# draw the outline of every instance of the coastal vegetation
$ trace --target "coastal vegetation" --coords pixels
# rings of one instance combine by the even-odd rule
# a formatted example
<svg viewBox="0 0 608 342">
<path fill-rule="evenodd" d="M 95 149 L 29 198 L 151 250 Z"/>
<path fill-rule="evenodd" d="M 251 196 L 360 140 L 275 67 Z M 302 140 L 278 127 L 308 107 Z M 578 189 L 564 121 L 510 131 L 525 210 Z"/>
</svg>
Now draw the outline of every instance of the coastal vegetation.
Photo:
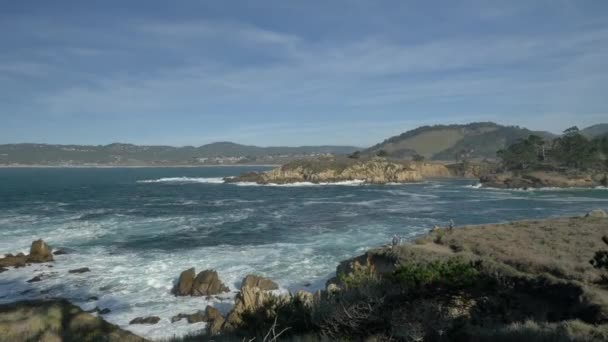
<svg viewBox="0 0 608 342">
<path fill-rule="evenodd" d="M 500 161 L 501 169 L 498 173 L 485 175 L 480 179 L 484 185 L 494 187 L 520 188 L 537 187 L 591 187 L 608 185 L 608 136 L 603 136 L 590 139 L 576 127 L 572 127 L 564 131 L 563 135 L 552 140 L 546 140 L 537 135 L 530 135 L 497 152 Z"/>
</svg>

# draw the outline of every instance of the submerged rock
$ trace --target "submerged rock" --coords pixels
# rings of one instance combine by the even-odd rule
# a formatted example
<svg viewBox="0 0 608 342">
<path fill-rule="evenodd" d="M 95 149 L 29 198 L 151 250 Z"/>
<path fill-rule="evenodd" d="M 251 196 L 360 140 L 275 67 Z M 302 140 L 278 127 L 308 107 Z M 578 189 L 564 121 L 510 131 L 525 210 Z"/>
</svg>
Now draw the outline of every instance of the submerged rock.
<svg viewBox="0 0 608 342">
<path fill-rule="evenodd" d="M 36 275 L 36 276 L 27 281 L 27 283 L 39 282 L 42 281 L 42 275 Z"/>
<path fill-rule="evenodd" d="M 33 242 L 30 249 L 30 253 L 26 261 L 32 262 L 36 262 L 40 263 L 53 261 L 52 248 L 45 243 L 42 239 L 40 239 Z"/>
<path fill-rule="evenodd" d="M 242 282 L 241 286 L 241 290 L 246 287 L 252 287 L 250 288 L 256 287 L 260 289 L 265 291 L 272 290 L 276 290 L 280 287 L 276 283 L 269 279 L 259 276 L 250 274 L 245 277 Z"/>
<path fill-rule="evenodd" d="M 53 255 L 61 255 L 70 254 L 66 251 L 61 249 L 59 250 L 58 250 L 54 252 L 53 251 Z"/>
<path fill-rule="evenodd" d="M 71 274 L 78 273 L 83 273 L 90 272 L 90 269 L 87 267 L 81 267 L 83 268 L 73 269 L 68 271 L 68 273 L 73 273 Z"/>
<path fill-rule="evenodd" d="M 147 317 L 138 317 L 134 319 L 129 322 L 130 325 L 139 324 L 147 324 L 152 325 L 157 323 L 160 321 L 160 317 L 156 316 L 151 316 Z"/>
</svg>

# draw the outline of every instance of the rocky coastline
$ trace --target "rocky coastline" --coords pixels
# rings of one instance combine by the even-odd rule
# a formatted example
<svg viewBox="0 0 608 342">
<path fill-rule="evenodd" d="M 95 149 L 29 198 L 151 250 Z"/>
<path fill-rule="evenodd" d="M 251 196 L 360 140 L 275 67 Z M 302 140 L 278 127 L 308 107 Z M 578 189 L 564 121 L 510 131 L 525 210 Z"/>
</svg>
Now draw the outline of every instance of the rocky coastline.
<svg viewBox="0 0 608 342">
<path fill-rule="evenodd" d="M 480 182 L 483 187 L 505 189 L 524 189 L 547 188 L 594 188 L 608 185 L 607 174 L 596 172 L 579 172 L 573 173 L 549 171 L 530 171 L 532 172 L 518 173 L 513 172 L 493 173 L 485 174 L 480 177 Z"/>
<path fill-rule="evenodd" d="M 596 267 L 590 260 L 608 246 L 601 241 L 607 241 L 608 214 L 600 208 L 581 216 L 459 227 L 436 227 L 412 242 L 375 248 L 361 255 L 342 262 L 336 267 L 336 276 L 328 281 L 325 289 L 312 293 L 304 291 L 285 294 L 277 294 L 278 285 L 271 280 L 255 274 L 245 275 L 232 308 L 225 316 L 210 305 L 197 312 L 180 314 L 170 318 L 173 323 L 184 319 L 189 323 L 206 322 L 206 331 L 201 333 L 201 339 L 217 335 L 253 338 L 270 332 L 287 337 L 312 336 L 314 340 L 339 338 L 357 340 L 372 338 L 381 342 L 390 338 L 406 341 L 428 340 L 487 341 L 525 336 L 529 340 L 544 340 L 560 334 L 569 338 L 559 340 L 600 340 L 608 337 L 608 284 L 606 271 Z M 57 319 L 45 316 L 49 307 L 57 308 L 62 314 L 86 323 L 81 330 L 57 329 L 44 325 L 27 332 L 29 338 L 77 336 L 88 329 L 98 334 L 107 333 L 109 341 L 146 341 L 109 323 L 99 317 L 101 310 L 86 313 L 63 300 L 22 302 L 0 306 L 0 336 L 25 336 L 14 319 L 16 313 L 34 312 L 43 320 Z M 172 292 L 175 296 L 214 296 L 228 291 L 215 270 L 203 270 L 197 274 L 192 267 L 180 274 Z M 35 262 L 52 263 L 52 248 L 40 240 L 33 242 L 30 255 L 0 257 L 0 265 L 6 270 Z M 134 317 L 128 324 L 155 324 L 163 318 L 151 314 L 146 317 Z"/>
</svg>

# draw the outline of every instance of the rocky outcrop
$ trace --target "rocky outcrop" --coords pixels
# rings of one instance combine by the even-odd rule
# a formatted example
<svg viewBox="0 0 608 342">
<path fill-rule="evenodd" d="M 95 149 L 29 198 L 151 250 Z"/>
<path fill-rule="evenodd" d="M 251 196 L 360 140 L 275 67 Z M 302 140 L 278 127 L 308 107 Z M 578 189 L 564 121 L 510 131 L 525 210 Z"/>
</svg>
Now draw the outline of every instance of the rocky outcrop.
<svg viewBox="0 0 608 342">
<path fill-rule="evenodd" d="M 222 283 L 216 271 L 212 270 L 207 270 L 200 272 L 195 278 L 195 269 L 191 268 L 182 272 L 176 285 L 173 290 L 173 293 L 177 296 L 205 296 L 214 295 L 229 291 L 229 288 Z"/>
<path fill-rule="evenodd" d="M 375 184 L 418 182 L 428 178 L 437 178 L 450 177 L 451 173 L 448 168 L 441 164 L 418 162 L 407 162 L 391 160 L 380 158 L 365 159 L 333 158 L 318 158 L 320 159 L 294 161 L 269 171 L 261 173 L 249 172 L 238 177 L 226 178 L 225 182 L 254 182 L 260 184 L 283 184 L 300 182 L 327 183 L 358 180 L 366 183 Z"/>
<path fill-rule="evenodd" d="M 205 312 L 206 319 L 207 323 L 207 327 L 206 327 L 208 335 L 213 336 L 218 335 L 221 331 L 225 323 L 225 319 L 217 309 L 211 306 L 207 306 Z"/>
<path fill-rule="evenodd" d="M 279 288 L 277 284 L 271 280 L 260 276 L 252 275 L 247 275 L 243 280 L 241 286 L 241 291 L 245 287 L 252 287 L 250 288 L 256 287 L 260 289 L 265 291 L 272 290 L 276 290 Z"/>
<path fill-rule="evenodd" d="M 29 262 L 40 263 L 53 261 L 52 248 L 47 245 L 42 239 L 40 239 L 33 242 L 30 249 L 30 253 L 27 259 Z"/>
<path fill-rule="evenodd" d="M 134 319 L 129 322 L 130 325 L 139 324 L 144 324 L 151 325 L 156 324 L 160 321 L 160 317 L 156 316 L 151 316 L 147 317 L 138 317 Z"/>
<path fill-rule="evenodd" d="M 7 267 L 12 267 L 16 268 L 23 267 L 31 263 L 43 263 L 53 261 L 52 248 L 47 245 L 44 241 L 40 239 L 33 242 L 30 249 L 30 254 L 26 255 L 22 253 L 18 253 L 17 255 L 10 254 L 6 254 L 3 258 L 0 258 L 0 270 L 2 269 L 6 270 Z"/>
<path fill-rule="evenodd" d="M 586 214 L 586 217 L 601 218 L 608 218 L 608 213 L 602 209 L 594 209 Z"/>
<path fill-rule="evenodd" d="M 94 341 L 117 342 L 143 342 L 149 341 L 136 335 L 91 314 L 83 311 L 78 307 L 62 299 L 47 300 L 23 301 L 0 305 L 0 341 L 39 341 L 44 342 L 59 341 Z"/>
<path fill-rule="evenodd" d="M 480 177 L 480 182 L 483 187 L 510 189 L 522 189 L 550 187 L 567 188 L 573 187 L 582 188 L 590 188 L 602 186 L 601 175 L 589 174 L 574 174 L 570 175 L 556 172 L 545 172 L 537 171 L 520 174 L 509 172 L 494 174 L 488 174 Z"/>
<path fill-rule="evenodd" d="M 206 270 L 199 273 L 193 282 L 191 296 L 205 296 L 214 295 L 229 291 L 229 288 L 222 283 L 216 271 L 212 270 Z"/>
</svg>

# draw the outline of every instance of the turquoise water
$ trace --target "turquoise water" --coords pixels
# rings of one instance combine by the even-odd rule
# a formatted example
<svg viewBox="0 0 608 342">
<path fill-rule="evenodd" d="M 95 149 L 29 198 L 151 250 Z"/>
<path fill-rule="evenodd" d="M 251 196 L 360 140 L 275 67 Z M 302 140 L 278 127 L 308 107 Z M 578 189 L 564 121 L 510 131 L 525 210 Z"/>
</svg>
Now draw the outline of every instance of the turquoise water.
<svg viewBox="0 0 608 342">
<path fill-rule="evenodd" d="M 37 265 L 0 274 L 0 303 L 22 298 L 67 297 L 88 310 L 96 306 L 112 309 L 107 320 L 149 337 L 160 338 L 204 328 L 204 323 L 189 325 L 184 321 L 170 324 L 171 316 L 183 312 L 193 312 L 211 304 L 226 312 L 230 307 L 234 293 L 218 298 L 177 298 L 168 293 L 179 272 L 194 265 L 199 270 L 214 268 L 233 292 L 247 273 L 257 273 L 270 277 L 279 283 L 283 291 L 301 289 L 314 290 L 320 288 L 333 273 L 338 262 L 372 247 L 389 242 L 394 233 L 410 239 L 452 219 L 459 225 L 567 215 L 579 215 L 593 208 L 608 208 L 608 193 L 607 189 L 516 191 L 477 189 L 475 180 L 441 180 L 414 184 L 377 186 L 350 184 L 334 185 L 258 186 L 250 184 L 223 184 L 221 178 L 263 168 L 241 167 L 211 168 L 55 169 L 0 169 L 0 253 L 27 251 L 32 240 L 42 238 L 54 247 L 68 250 L 71 254 L 57 257 L 53 268 Z M 163 320 L 153 326 L 127 326 L 131 318 L 144 315 L 157 315 Z M 29 284 L 25 281 L 41 271 L 50 276 L 42 282 Z M 92 272 L 79 275 L 67 274 L 68 269 L 88 266 Z M 99 297 L 98 301 L 86 301 L 91 296 Z"/>
</svg>

